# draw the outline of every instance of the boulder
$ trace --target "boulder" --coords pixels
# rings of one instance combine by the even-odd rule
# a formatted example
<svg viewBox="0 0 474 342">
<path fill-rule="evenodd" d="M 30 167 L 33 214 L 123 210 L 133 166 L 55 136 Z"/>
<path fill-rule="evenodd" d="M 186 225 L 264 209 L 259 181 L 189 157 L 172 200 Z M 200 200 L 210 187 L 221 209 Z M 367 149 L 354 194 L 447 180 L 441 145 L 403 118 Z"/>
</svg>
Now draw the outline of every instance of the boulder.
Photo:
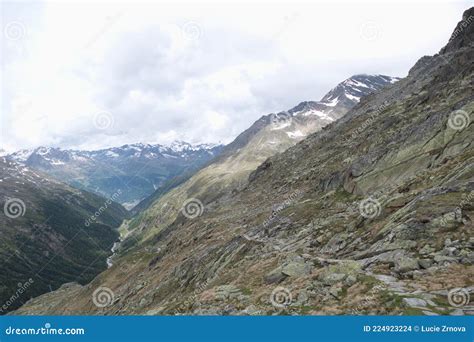
<svg viewBox="0 0 474 342">
<path fill-rule="evenodd" d="M 427 306 L 427 302 L 425 300 L 418 298 L 403 298 L 403 302 L 407 305 L 411 307 L 425 307 Z"/>
<path fill-rule="evenodd" d="M 231 299 L 239 297 L 241 293 L 240 289 L 233 285 L 222 285 L 215 288 L 215 293 L 216 299 L 224 300 L 227 299 Z"/>
<path fill-rule="evenodd" d="M 265 283 L 270 284 L 280 283 L 281 282 L 289 276 L 287 275 L 282 273 L 282 269 L 283 268 L 279 267 L 275 269 L 274 269 L 264 276 L 264 279 Z"/>
<path fill-rule="evenodd" d="M 294 277 L 301 277 L 307 275 L 311 273 L 311 266 L 308 264 L 302 261 L 298 262 L 291 262 L 286 265 L 282 267 L 281 273 L 287 276 Z"/>
<path fill-rule="evenodd" d="M 331 286 L 337 283 L 341 282 L 346 278 L 346 274 L 340 273 L 326 273 L 328 274 L 324 274 L 320 279 L 323 284 L 329 286 Z"/>
<path fill-rule="evenodd" d="M 418 262 L 421 268 L 426 269 L 430 268 L 434 263 L 435 262 L 431 259 L 419 259 Z"/>
<path fill-rule="evenodd" d="M 415 270 L 419 269 L 420 267 L 418 260 L 414 258 L 406 257 L 401 257 L 401 258 L 395 261 L 395 271 L 400 273 L 404 273 Z"/>
</svg>

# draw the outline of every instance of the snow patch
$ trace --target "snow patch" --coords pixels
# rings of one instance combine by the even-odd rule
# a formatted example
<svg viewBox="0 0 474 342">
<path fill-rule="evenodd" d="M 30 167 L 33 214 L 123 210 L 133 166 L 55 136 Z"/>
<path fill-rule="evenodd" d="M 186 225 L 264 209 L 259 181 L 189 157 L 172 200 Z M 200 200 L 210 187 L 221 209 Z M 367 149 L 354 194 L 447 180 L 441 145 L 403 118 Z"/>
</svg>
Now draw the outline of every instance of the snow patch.
<svg viewBox="0 0 474 342">
<path fill-rule="evenodd" d="M 51 165 L 64 165 L 65 163 L 61 161 L 56 159 L 51 159 L 53 160 L 50 160 Z"/>
<path fill-rule="evenodd" d="M 337 97 L 332 100 L 327 102 L 320 102 L 326 106 L 331 107 L 333 107 L 337 105 L 339 101 Z"/>
<path fill-rule="evenodd" d="M 120 156 L 119 155 L 119 154 L 115 152 L 111 151 L 107 151 L 106 154 L 106 156 L 115 158 Z"/>
<path fill-rule="evenodd" d="M 354 96 L 350 94 L 346 94 L 348 93 L 344 94 L 347 98 L 353 101 L 358 102 L 360 101 L 360 97 Z"/>
<path fill-rule="evenodd" d="M 299 130 L 297 130 L 293 132 L 286 132 L 286 133 L 289 137 L 293 139 L 301 137 L 304 137 L 305 135 L 304 133 Z"/>
</svg>

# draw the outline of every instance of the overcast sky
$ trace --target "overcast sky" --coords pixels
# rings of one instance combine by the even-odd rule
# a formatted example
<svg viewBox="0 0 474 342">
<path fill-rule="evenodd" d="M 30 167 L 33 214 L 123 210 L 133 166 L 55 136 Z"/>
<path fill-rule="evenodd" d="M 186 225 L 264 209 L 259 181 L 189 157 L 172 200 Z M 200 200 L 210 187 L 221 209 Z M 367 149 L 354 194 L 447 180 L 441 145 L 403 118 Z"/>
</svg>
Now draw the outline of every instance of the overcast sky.
<svg viewBox="0 0 474 342">
<path fill-rule="evenodd" d="M 437 53 L 446 42 L 470 2 L 405 2 L 395 5 L 379 2 L 315 2 L 311 4 L 243 2 L 239 5 L 223 4 L 145 3 L 83 2 L 79 4 L 51 2 L 2 2 L 2 62 L 1 145 L 6 150 L 44 146 L 85 149 L 94 149 L 137 142 L 152 143 L 169 143 L 175 139 L 196 143 L 228 143 L 262 115 L 288 109 L 305 100 L 318 100 L 339 82 L 357 73 L 368 73 L 404 76 L 420 56 Z"/>
</svg>

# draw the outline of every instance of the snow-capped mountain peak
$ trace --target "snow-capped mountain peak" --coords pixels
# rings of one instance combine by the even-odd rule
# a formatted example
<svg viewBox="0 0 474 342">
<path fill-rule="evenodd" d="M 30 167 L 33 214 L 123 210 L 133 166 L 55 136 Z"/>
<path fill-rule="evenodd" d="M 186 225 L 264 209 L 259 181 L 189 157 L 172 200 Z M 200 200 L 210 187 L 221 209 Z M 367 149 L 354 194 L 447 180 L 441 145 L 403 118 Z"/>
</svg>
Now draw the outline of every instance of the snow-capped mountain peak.
<svg viewBox="0 0 474 342">
<path fill-rule="evenodd" d="M 137 202 L 150 194 L 168 180 L 180 174 L 186 170 L 192 170 L 198 168 L 216 156 L 222 150 L 222 145 L 203 144 L 195 145 L 180 141 L 167 145 L 139 143 L 130 144 L 93 151 L 76 150 L 42 146 L 34 149 L 22 150 L 6 155 L 5 159 L 43 172 L 74 186 L 106 196 L 111 196 L 121 187 L 127 186 L 130 191 L 118 201 L 126 205 Z"/>
<path fill-rule="evenodd" d="M 383 75 L 377 75 L 357 74 L 345 80 L 339 84 L 329 92 L 322 98 L 321 102 L 327 105 L 330 104 L 333 106 L 341 101 L 359 102 L 361 97 L 378 90 L 386 85 L 395 83 L 400 78 Z"/>
</svg>

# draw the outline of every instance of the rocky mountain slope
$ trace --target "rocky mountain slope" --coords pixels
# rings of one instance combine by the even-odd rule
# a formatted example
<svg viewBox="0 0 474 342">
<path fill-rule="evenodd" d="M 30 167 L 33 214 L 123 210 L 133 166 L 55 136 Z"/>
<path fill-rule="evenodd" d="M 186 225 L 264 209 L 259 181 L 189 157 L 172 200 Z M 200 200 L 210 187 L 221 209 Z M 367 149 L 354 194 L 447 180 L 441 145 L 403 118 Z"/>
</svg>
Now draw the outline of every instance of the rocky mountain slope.
<svg viewBox="0 0 474 342">
<path fill-rule="evenodd" d="M 55 291 L 29 301 L 16 314 L 228 314 L 238 315 L 279 314 L 472 314 L 474 243 L 473 237 L 474 199 L 474 124 L 474 26 L 461 23 L 457 33 L 438 55 L 421 58 L 405 78 L 382 91 L 366 97 L 343 117 L 286 150 L 269 158 L 250 174 L 249 182 L 219 198 L 214 198 L 215 188 L 207 188 L 205 180 L 195 183 L 182 194 L 175 193 L 168 201 L 179 198 L 178 203 L 187 193 L 198 194 L 193 206 L 188 206 L 190 198 L 181 202 L 183 210 L 175 219 L 162 221 L 163 213 L 155 212 L 155 223 L 146 222 L 126 251 L 117 258 L 113 267 L 102 273 L 87 285 L 68 284 Z M 464 22 L 474 14 L 472 7 L 463 15 Z"/>
<path fill-rule="evenodd" d="M 0 230 L 1 234 L 0 249 L 1 260 L 0 267 L 0 314 L 16 308 L 28 299 L 55 289 L 66 282 L 75 281 L 85 284 L 98 273 L 106 268 L 106 258 L 111 254 L 110 249 L 118 237 L 117 228 L 126 216 L 126 210 L 117 203 L 87 192 L 74 189 L 18 164 L 0 158 L 0 195 L 3 210 L 0 216 Z M 113 198 L 121 196 L 119 189 Z"/>
<path fill-rule="evenodd" d="M 125 189 L 119 201 L 129 209 L 135 205 L 169 180 L 185 172 L 191 172 L 197 170 L 217 155 L 222 147 L 211 145 L 193 145 L 183 142 L 175 142 L 169 146 L 145 144 L 134 144 L 94 151 L 63 150 L 58 148 L 52 148 L 40 147 L 33 150 L 23 150 L 7 155 L 6 158 L 50 175 L 75 187 L 89 191 L 109 198 L 119 187 Z"/>
<path fill-rule="evenodd" d="M 371 93 L 396 82 L 398 78 L 380 75 L 355 75 L 339 84 L 319 101 L 311 101 L 303 102 L 288 111 L 275 114 L 264 115 L 250 127 L 239 135 L 233 142 L 225 146 L 218 157 L 195 175 L 190 174 L 167 183 L 148 198 L 140 203 L 135 209 L 142 212 L 130 224 L 126 229 L 133 230 L 135 234 L 143 235 L 143 231 L 154 227 L 157 215 L 164 222 L 171 222 L 179 214 L 183 201 L 190 197 L 207 198 L 214 200 L 231 192 L 241 189 L 247 182 L 249 174 L 268 158 L 289 148 L 308 135 L 319 130 L 328 124 L 339 118 L 358 103 L 360 97 Z"/>
</svg>

